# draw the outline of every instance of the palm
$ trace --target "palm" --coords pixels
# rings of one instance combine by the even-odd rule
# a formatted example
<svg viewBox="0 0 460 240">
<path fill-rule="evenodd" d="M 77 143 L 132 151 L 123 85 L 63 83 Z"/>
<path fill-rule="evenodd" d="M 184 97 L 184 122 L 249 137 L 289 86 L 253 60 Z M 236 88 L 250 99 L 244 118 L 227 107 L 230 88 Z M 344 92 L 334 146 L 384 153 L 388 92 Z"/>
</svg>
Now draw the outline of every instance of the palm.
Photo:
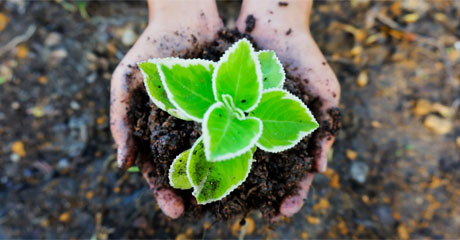
<svg viewBox="0 0 460 240">
<path fill-rule="evenodd" d="M 317 147 L 313 152 L 314 156 L 314 169 L 319 172 L 325 171 L 327 163 L 327 155 L 331 147 L 334 140 L 333 134 L 329 131 L 335 123 L 333 117 L 329 114 L 337 108 L 340 96 L 340 87 L 335 75 L 327 63 L 311 35 L 307 24 L 308 20 L 308 13 L 312 5 L 307 4 L 303 7 L 304 2 L 298 2 L 300 11 L 296 11 L 296 6 L 292 6 L 291 10 L 280 9 L 278 13 L 271 10 L 276 9 L 278 3 L 270 1 L 264 2 L 265 6 L 261 6 L 252 1 L 243 6 L 237 24 L 238 30 L 244 30 L 246 26 L 245 21 L 248 15 L 253 14 L 257 20 L 255 27 L 251 32 L 255 42 L 260 48 L 274 50 L 286 68 L 287 72 L 292 76 L 300 79 L 303 88 L 308 96 L 318 99 L 321 106 L 315 114 L 320 124 L 320 128 L 313 137 Z M 288 216 L 294 214 L 300 209 L 307 194 L 313 178 L 313 174 L 308 174 L 299 184 L 300 190 L 298 195 L 287 197 L 283 202 L 280 208 L 281 213 Z"/>
<path fill-rule="evenodd" d="M 157 58 L 178 55 L 182 50 L 192 48 L 204 42 L 212 40 L 217 32 L 222 26 L 222 22 L 218 17 L 217 8 L 204 2 L 199 2 L 203 5 L 186 2 L 174 6 L 173 10 L 169 9 L 170 5 L 164 2 L 157 2 L 155 13 L 150 12 L 151 16 L 149 25 L 120 63 L 112 75 L 111 88 L 111 129 L 117 148 L 117 160 L 119 166 L 126 169 L 133 165 L 136 158 L 141 157 L 138 153 L 137 145 L 134 140 L 132 123 L 128 120 L 128 109 L 134 101 L 134 90 L 142 86 L 142 77 L 137 67 L 137 62 L 153 58 Z M 180 197 L 176 196 L 172 190 L 164 188 L 159 189 L 154 185 L 155 181 L 148 175 L 155 168 L 146 160 L 140 168 L 143 174 L 153 191 L 159 205 L 165 214 L 173 218 L 179 217 L 184 210 L 183 201 Z M 184 15 L 183 11 L 194 9 L 193 14 Z M 149 6 L 154 6 L 149 0 Z"/>
</svg>

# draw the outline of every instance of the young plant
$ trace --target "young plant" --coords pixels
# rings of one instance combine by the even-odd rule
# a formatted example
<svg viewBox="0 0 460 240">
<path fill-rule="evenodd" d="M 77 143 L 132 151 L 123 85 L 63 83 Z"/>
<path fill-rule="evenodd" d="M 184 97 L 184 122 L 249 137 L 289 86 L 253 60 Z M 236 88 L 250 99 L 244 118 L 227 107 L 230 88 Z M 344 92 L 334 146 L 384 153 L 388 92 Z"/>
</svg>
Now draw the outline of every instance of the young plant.
<svg viewBox="0 0 460 240">
<path fill-rule="evenodd" d="M 203 135 L 195 142 L 192 148 L 180 154 L 174 159 L 169 172 L 170 185 L 175 188 L 184 189 L 193 189 L 193 194 L 199 204 L 204 204 L 222 199 L 244 182 L 250 171 L 253 160 L 253 155 L 257 147 L 265 151 L 275 153 L 294 147 L 299 141 L 317 128 L 318 124 L 305 104 L 295 96 L 282 89 L 285 78 L 283 67 L 273 51 L 255 51 L 248 40 L 242 39 L 230 47 L 217 63 L 208 60 L 171 58 L 153 59 L 137 64 L 144 76 L 144 83 L 150 98 L 157 107 L 180 119 L 201 122 Z"/>
</svg>

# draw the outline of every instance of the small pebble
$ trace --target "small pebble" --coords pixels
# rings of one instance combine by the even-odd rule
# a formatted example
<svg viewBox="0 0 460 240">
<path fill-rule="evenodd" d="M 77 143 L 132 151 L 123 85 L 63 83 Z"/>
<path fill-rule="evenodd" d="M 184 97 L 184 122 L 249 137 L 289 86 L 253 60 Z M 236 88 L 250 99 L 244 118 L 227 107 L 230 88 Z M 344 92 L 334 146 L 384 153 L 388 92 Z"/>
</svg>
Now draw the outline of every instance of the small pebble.
<svg viewBox="0 0 460 240">
<path fill-rule="evenodd" d="M 16 102 L 12 102 L 11 104 L 11 108 L 15 110 L 19 109 L 20 105 L 19 103 L 15 101 Z"/>
<path fill-rule="evenodd" d="M 62 222 L 68 222 L 71 218 L 71 216 L 69 212 L 66 212 L 62 213 L 59 217 L 59 221 Z"/>
<path fill-rule="evenodd" d="M 16 154 L 21 157 L 25 157 L 26 155 L 25 147 L 23 142 L 21 141 L 15 141 L 11 146 L 11 151 L 15 153 Z"/>
<path fill-rule="evenodd" d="M 306 216 L 306 218 L 307 222 L 311 224 L 316 225 L 320 224 L 321 221 L 320 218 L 311 216 Z"/>
<path fill-rule="evenodd" d="M 419 17 L 420 16 L 416 13 L 409 13 L 411 14 L 407 14 L 403 16 L 403 21 L 406 21 L 404 22 L 411 24 L 409 23 L 413 23 L 417 21 Z"/>
<path fill-rule="evenodd" d="M 130 24 L 124 31 L 121 39 L 122 43 L 126 46 L 131 46 L 136 41 L 137 37 L 137 35 L 134 30 L 132 26 Z"/>
<path fill-rule="evenodd" d="M 425 120 L 424 122 L 424 126 L 433 132 L 440 135 L 444 135 L 452 131 L 453 127 L 453 123 L 449 120 L 444 118 L 439 117 L 435 115 L 429 115 Z"/>
<path fill-rule="evenodd" d="M 47 84 L 48 80 L 46 76 L 40 76 L 38 79 L 39 83 L 43 84 Z"/>
<path fill-rule="evenodd" d="M 10 160 L 13 162 L 17 163 L 20 159 L 21 158 L 18 154 L 14 153 L 10 155 Z"/>
<path fill-rule="evenodd" d="M 304 239 L 308 239 L 308 235 L 309 236 L 307 232 L 302 232 L 301 234 L 301 238 Z"/>
<path fill-rule="evenodd" d="M 352 163 L 350 170 L 350 174 L 353 180 L 354 180 L 357 182 L 362 184 L 366 182 L 367 177 L 369 170 L 369 166 L 364 162 L 356 161 Z"/>
<path fill-rule="evenodd" d="M 377 128 L 382 128 L 383 127 L 382 123 L 381 123 L 378 121 L 372 121 L 371 124 L 372 127 Z"/>
<path fill-rule="evenodd" d="M 45 114 L 44 108 L 41 106 L 36 106 L 32 108 L 27 110 L 28 113 L 33 115 L 34 117 L 39 118 L 44 116 Z"/>
<path fill-rule="evenodd" d="M 70 106 L 73 110 L 79 110 L 80 109 L 80 105 L 75 101 L 71 101 Z"/>
<path fill-rule="evenodd" d="M 413 110 L 413 113 L 418 116 L 423 116 L 427 114 L 432 111 L 432 106 L 430 102 L 424 99 L 419 99 L 421 100 L 418 100 Z"/>
<path fill-rule="evenodd" d="M 64 49 L 58 49 L 51 52 L 50 57 L 50 59 L 56 63 L 60 61 L 68 56 L 68 52 Z"/>
<path fill-rule="evenodd" d="M 3 176 L 0 180 L 1 183 L 4 184 L 8 183 L 8 176 Z"/>
<path fill-rule="evenodd" d="M 357 81 L 357 85 L 360 87 L 365 87 L 368 83 L 368 76 L 367 71 L 362 71 L 358 76 Z"/>
<path fill-rule="evenodd" d="M 6 27 L 9 21 L 9 18 L 5 15 L 2 13 L 0 13 L 0 32 L 4 30 Z"/>
<path fill-rule="evenodd" d="M 455 109 L 451 107 L 443 105 L 443 104 L 438 103 L 434 103 L 432 107 L 433 107 L 433 110 L 437 112 L 442 115 L 442 116 L 446 118 L 450 118 L 454 117 L 455 113 Z"/>
<path fill-rule="evenodd" d="M 13 75 L 13 71 L 8 67 L 4 65 L 0 65 L 0 77 L 1 77 L 5 79 L 5 81 L 9 81 L 12 77 Z"/>
<path fill-rule="evenodd" d="M 68 168 L 70 166 L 69 161 L 68 159 L 64 158 L 62 159 L 60 159 L 57 165 L 57 167 L 60 171 L 61 170 Z"/>
<path fill-rule="evenodd" d="M 16 57 L 19 59 L 23 59 L 27 57 L 29 52 L 28 47 L 23 44 L 21 44 L 17 46 L 16 51 Z"/>
<path fill-rule="evenodd" d="M 356 151 L 349 149 L 346 150 L 346 155 L 349 160 L 355 160 L 358 155 Z"/>
<path fill-rule="evenodd" d="M 49 46 L 54 46 L 60 43 L 62 38 L 60 34 L 55 32 L 53 32 L 51 33 L 50 34 L 49 33 L 44 42 L 45 46 L 51 47 Z"/>
<path fill-rule="evenodd" d="M 460 50 L 460 41 L 458 41 L 454 43 L 454 47 L 458 50 Z"/>
<path fill-rule="evenodd" d="M 87 83 L 91 83 L 90 84 L 95 82 L 97 78 L 97 74 L 98 73 L 94 72 L 93 73 L 89 75 L 86 79 Z"/>
</svg>

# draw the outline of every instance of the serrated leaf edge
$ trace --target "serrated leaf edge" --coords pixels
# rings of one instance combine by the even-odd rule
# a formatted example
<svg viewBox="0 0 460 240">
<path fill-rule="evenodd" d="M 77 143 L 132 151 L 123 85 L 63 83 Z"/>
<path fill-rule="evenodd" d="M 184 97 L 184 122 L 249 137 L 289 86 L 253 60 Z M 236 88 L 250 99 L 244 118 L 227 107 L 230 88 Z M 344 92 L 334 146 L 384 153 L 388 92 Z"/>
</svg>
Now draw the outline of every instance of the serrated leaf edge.
<svg viewBox="0 0 460 240">
<path fill-rule="evenodd" d="M 154 104 L 159 108 L 167 112 L 173 116 L 187 121 L 192 120 L 184 115 L 180 110 L 171 108 L 167 110 L 165 104 L 151 95 L 151 94 L 148 87 L 147 81 L 148 75 L 143 71 L 139 65 L 146 62 L 154 64 L 157 66 L 157 71 L 159 72 L 156 62 L 163 59 L 161 59 L 155 58 L 144 61 L 138 62 L 137 65 L 140 71 L 143 76 L 143 80 L 144 86 L 149 97 Z M 160 80 L 161 82 L 161 78 L 160 76 Z M 168 100 L 170 100 L 169 98 L 168 96 Z"/>
<path fill-rule="evenodd" d="M 280 83 L 275 87 L 273 88 L 282 89 L 283 87 L 285 82 L 286 76 L 286 74 L 283 66 L 281 62 L 276 54 L 276 52 L 272 50 L 260 50 L 262 51 L 258 51 L 257 54 L 264 52 L 273 52 L 273 57 L 277 63 L 281 66 L 279 73 L 283 74 L 282 75 L 282 79 Z M 264 92 L 266 90 L 265 88 Z M 271 89 L 270 87 L 269 89 Z"/>
<path fill-rule="evenodd" d="M 168 177 L 170 186 L 174 187 L 173 188 L 185 190 L 189 189 L 191 188 L 181 188 L 175 185 L 172 180 L 172 174 L 173 174 L 175 170 L 174 166 L 176 162 L 180 157 L 183 153 L 187 152 L 188 150 L 185 151 L 177 155 L 171 164 L 168 173 Z M 187 169 L 188 163 L 188 162 L 187 162 L 186 167 L 186 172 L 188 173 Z M 188 157 L 187 156 L 187 161 L 188 161 L 189 161 Z M 189 178 L 189 182 L 191 183 L 190 180 Z M 194 186 L 193 185 L 193 184 L 190 185 Z"/>
<path fill-rule="evenodd" d="M 250 172 L 252 167 L 252 163 L 254 162 L 252 150 L 250 148 L 251 155 L 248 166 L 248 170 L 244 178 L 231 186 L 222 196 L 216 199 L 212 198 L 206 201 L 200 202 L 199 203 L 197 199 L 197 203 L 203 205 L 216 201 L 218 201 L 224 198 L 229 195 L 232 191 L 239 187 L 247 178 Z M 192 195 L 196 198 L 199 193 L 203 187 L 203 185 L 206 180 L 206 178 L 200 185 L 202 186 L 195 186 L 192 181 L 188 171 L 189 167 L 190 161 L 188 161 L 187 166 L 187 175 L 191 184 L 194 189 L 192 193 Z M 202 138 L 201 136 L 200 138 L 196 140 L 189 153 L 192 154 L 193 150 L 199 142 L 199 139 L 201 142 Z M 247 153 L 248 151 L 244 152 Z"/>
<path fill-rule="evenodd" d="M 209 66 L 212 65 L 214 66 L 214 72 L 216 68 L 216 64 L 213 61 L 201 59 L 182 59 L 174 57 L 169 57 L 171 58 L 166 58 L 161 61 L 157 61 L 156 65 L 160 76 L 160 79 L 162 83 L 167 94 L 168 98 L 173 105 L 185 116 L 190 119 L 197 122 L 201 122 L 204 120 L 199 118 L 198 118 L 189 114 L 177 104 L 172 97 L 173 95 L 170 91 L 165 81 L 165 77 L 160 67 L 160 64 L 162 64 L 169 68 L 171 68 L 175 65 L 179 65 L 183 67 L 187 67 L 191 65 L 203 65 L 208 70 L 210 70 Z"/>
<path fill-rule="evenodd" d="M 257 142 L 262 134 L 263 128 L 263 122 L 259 119 L 255 117 L 246 117 L 243 119 L 238 118 L 238 120 L 253 119 L 257 120 L 259 123 L 259 131 L 257 135 L 253 138 L 248 146 L 234 153 L 229 153 L 222 156 L 218 158 L 211 159 L 210 155 L 211 155 L 210 151 L 208 146 L 210 145 L 210 138 L 209 131 L 206 126 L 206 124 L 209 118 L 209 116 L 212 111 L 213 110 L 218 107 L 224 106 L 224 104 L 220 102 L 216 102 L 218 103 L 213 104 L 206 112 L 203 118 L 202 128 L 203 132 L 203 140 L 206 158 L 207 158 L 207 161 L 212 162 L 224 161 L 229 159 L 232 158 L 237 157 L 243 154 L 252 148 Z"/>
<path fill-rule="evenodd" d="M 282 99 L 288 99 L 293 100 L 301 104 L 301 106 L 305 109 L 307 114 L 311 116 L 313 122 L 315 122 L 318 126 L 315 128 L 309 131 L 299 131 L 296 138 L 290 145 L 278 146 L 272 149 L 267 148 L 257 142 L 256 145 L 259 148 L 267 152 L 276 153 L 278 153 L 289 149 L 293 147 L 299 143 L 302 139 L 315 131 L 319 127 L 319 123 L 317 121 L 314 116 L 304 102 L 299 99 L 301 98 L 299 98 L 288 91 L 284 89 L 271 88 L 266 90 L 265 89 L 264 93 L 276 91 L 281 91 L 285 93 L 285 96 L 282 97 Z"/>
<path fill-rule="evenodd" d="M 252 166 L 252 164 L 254 161 L 253 157 L 251 156 L 248 168 L 248 170 L 246 173 L 245 177 L 240 181 L 233 185 L 220 197 L 216 199 L 209 199 L 208 201 L 198 202 L 198 199 L 197 201 L 199 204 L 204 205 L 213 202 L 218 201 L 226 197 L 233 191 L 239 187 L 243 182 L 245 182 L 251 170 Z M 196 197 L 196 195 L 193 195 L 195 192 L 196 191 L 192 192 L 192 195 Z M 199 192 L 195 193 L 198 194 Z M 201 189 L 200 190 L 201 192 Z"/>
<path fill-rule="evenodd" d="M 257 79 L 259 83 L 259 91 L 260 93 L 256 102 L 252 107 L 245 111 L 245 112 L 249 112 L 255 109 L 259 103 L 261 99 L 263 91 L 263 82 L 262 80 L 263 76 L 263 72 L 262 74 L 260 63 L 258 59 L 257 53 L 254 48 L 251 42 L 245 38 L 243 38 L 238 41 L 234 43 L 231 47 L 226 50 L 215 66 L 215 67 L 212 78 L 212 83 L 213 91 L 216 101 L 219 101 L 216 86 L 216 82 L 217 74 L 218 70 L 222 64 L 222 63 L 227 61 L 231 53 L 232 52 L 236 49 L 239 43 L 243 41 L 249 44 L 251 53 L 250 55 L 256 66 L 256 74 L 258 77 Z"/>
</svg>

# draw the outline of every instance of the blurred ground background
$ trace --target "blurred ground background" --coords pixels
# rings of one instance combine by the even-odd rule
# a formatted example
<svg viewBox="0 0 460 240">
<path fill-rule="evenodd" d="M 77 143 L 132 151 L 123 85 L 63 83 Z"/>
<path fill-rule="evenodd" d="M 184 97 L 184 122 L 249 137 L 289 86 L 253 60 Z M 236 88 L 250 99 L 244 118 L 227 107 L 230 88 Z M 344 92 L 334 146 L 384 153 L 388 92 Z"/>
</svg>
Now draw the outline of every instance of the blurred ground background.
<svg viewBox="0 0 460 240">
<path fill-rule="evenodd" d="M 259 212 L 250 214 L 245 228 L 246 238 L 460 238 L 460 87 L 460 1 L 438 1 L 429 3 L 424 1 L 376 2 L 348 1 L 315 2 L 312 19 L 312 32 L 336 73 L 342 86 L 343 131 L 338 136 L 329 170 L 323 175 L 317 175 L 307 203 L 300 213 L 275 225 L 269 225 L 261 220 Z M 109 82 L 112 71 L 146 25 L 146 2 L 115 1 L 111 2 L 93 1 L 88 2 L 7 0 L 0 3 L 0 238 L 207 238 L 240 236 L 239 220 L 215 224 L 211 219 L 171 221 L 162 215 L 139 173 L 124 173 L 116 168 L 115 150 L 109 131 Z M 238 1 L 220 1 L 221 13 L 230 27 L 234 26 L 234 17 L 238 10 Z"/>
</svg>

